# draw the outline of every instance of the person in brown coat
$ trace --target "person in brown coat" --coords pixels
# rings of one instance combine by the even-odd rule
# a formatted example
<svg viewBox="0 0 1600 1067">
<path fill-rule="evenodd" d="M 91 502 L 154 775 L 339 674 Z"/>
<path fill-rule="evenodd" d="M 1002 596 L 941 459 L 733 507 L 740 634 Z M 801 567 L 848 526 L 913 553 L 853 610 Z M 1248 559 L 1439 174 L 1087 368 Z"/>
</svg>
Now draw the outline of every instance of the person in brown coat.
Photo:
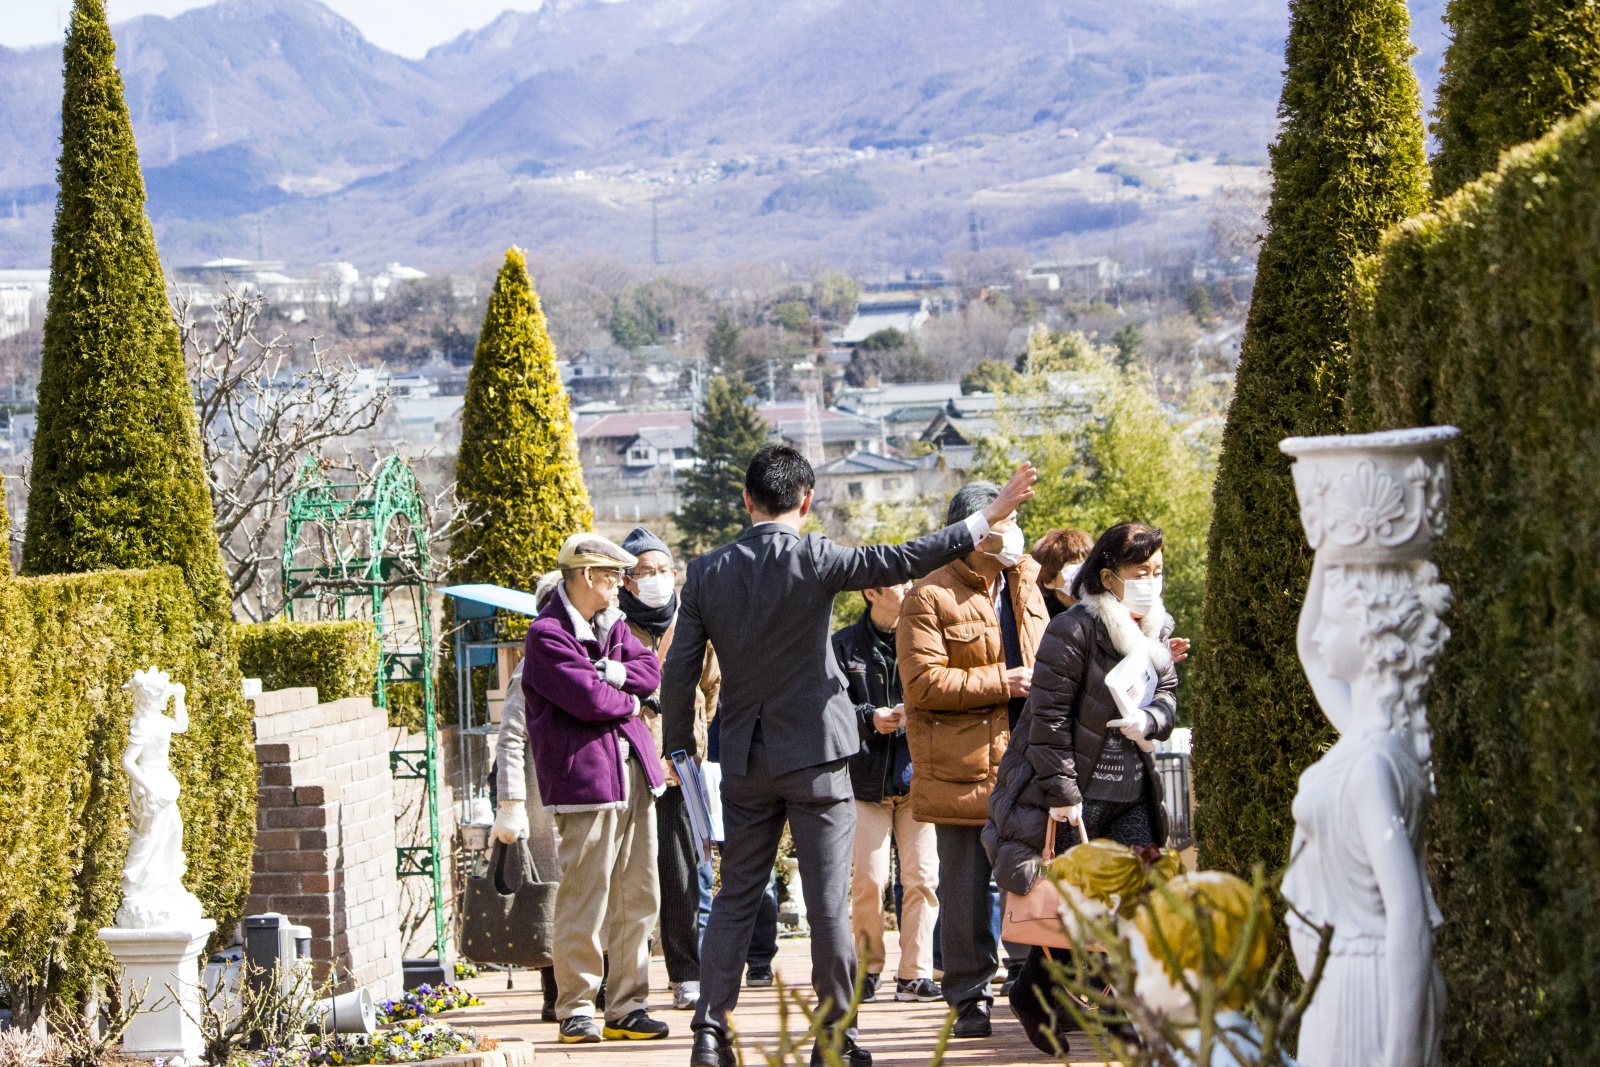
<svg viewBox="0 0 1600 1067">
<path fill-rule="evenodd" d="M 1026 895 L 1039 876 L 1048 822 L 1057 819 L 1056 849 L 1059 853 L 1078 843 L 1077 830 L 1070 825 L 1080 814 L 1089 835 L 1137 847 L 1164 844 L 1168 833 L 1162 788 L 1152 753 L 1154 741 L 1167 739 L 1177 721 L 1175 657 L 1180 659 L 1189 643 L 1170 640 L 1174 622 L 1162 606 L 1162 531 L 1136 523 L 1122 523 L 1107 530 L 1095 544 L 1070 588 L 1078 603 L 1050 622 L 1038 651 L 1031 690 L 1012 742 L 1003 759 L 983 839 L 999 887 L 1009 894 Z M 1041 949 L 1033 948 L 1011 994 L 1012 1008 L 1037 1048 L 1052 1051 L 1046 1030 L 1051 982 Z M 1158 676 L 1155 691 L 1147 704 L 1124 717 L 1105 682 L 1106 674 L 1131 654 L 1146 657 Z"/>
<path fill-rule="evenodd" d="M 973 551 L 927 576 L 906 598 L 896 636 L 912 765 L 911 804 L 915 819 L 936 824 L 942 898 L 940 935 L 945 1000 L 959 1012 L 953 1035 L 974 1038 L 990 1034 L 988 985 L 998 966 L 998 948 L 992 925 L 991 868 L 980 841 L 990 796 L 1013 722 L 1028 693 L 1035 652 L 1048 618 L 1037 584 L 1037 564 L 1024 553 L 1020 531 L 1013 528 L 999 552 Z M 962 488 L 951 500 L 947 522 L 958 523 L 997 499 L 999 488 L 977 481 Z"/>
</svg>

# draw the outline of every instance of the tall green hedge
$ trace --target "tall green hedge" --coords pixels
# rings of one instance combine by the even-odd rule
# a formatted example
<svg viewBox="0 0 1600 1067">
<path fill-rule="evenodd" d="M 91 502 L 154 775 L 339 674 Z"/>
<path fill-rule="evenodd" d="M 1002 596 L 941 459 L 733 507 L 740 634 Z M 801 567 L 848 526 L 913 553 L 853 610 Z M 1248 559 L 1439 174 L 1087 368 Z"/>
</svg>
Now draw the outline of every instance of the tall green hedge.
<svg viewBox="0 0 1600 1067">
<path fill-rule="evenodd" d="M 1600 578 L 1600 433 L 1600 229 L 1600 107 L 1592 106 L 1539 142 L 1511 150 L 1500 170 L 1391 232 L 1377 257 L 1362 268 L 1353 336 L 1352 428 L 1359 430 L 1433 424 L 1456 424 L 1450 528 L 1435 554 L 1457 601 L 1447 620 L 1453 634 L 1438 667 L 1430 703 L 1437 796 L 1430 831 L 1431 876 L 1446 920 L 1438 946 L 1450 993 L 1445 1062 L 1480 1065 L 1586 1065 L 1600 1062 Z"/>
<path fill-rule="evenodd" d="M 1232 405 L 1223 436 L 1208 543 L 1202 641 L 1195 647 L 1192 709 L 1197 738 L 1195 757 L 1196 822 L 1201 864 L 1248 875 L 1253 863 L 1285 864 L 1292 832 L 1290 805 L 1300 774 L 1332 736 L 1313 701 L 1295 652 L 1297 620 L 1312 560 L 1300 526 L 1288 462 L 1277 443 L 1290 435 L 1333 433 L 1342 429 L 1348 341 L 1347 294 L 1357 257 L 1376 248 L 1383 230 L 1425 206 L 1426 169 L 1418 87 L 1411 70 L 1407 11 L 1401 0 L 1295 0 L 1292 5 L 1280 136 L 1271 151 L 1274 184 Z"/>
<path fill-rule="evenodd" d="M 206 682 L 207 656 L 195 646 L 196 606 L 180 572 L 172 566 L 143 571 L 113 571 L 0 581 L 0 872 L 0 977 L 35 1006 L 42 991 L 75 1002 L 95 977 L 109 974 L 111 962 L 95 933 L 111 923 L 120 901 L 120 873 L 128 842 L 127 781 L 119 766 L 133 703 L 121 687 L 140 668 L 159 665 L 188 687 L 191 726 L 174 740 L 170 758 L 180 783 L 188 870 L 185 881 L 224 932 L 241 916 L 249 884 L 257 781 L 248 711 L 240 700 L 218 701 Z"/>
<path fill-rule="evenodd" d="M 1600 92 L 1600 6 L 1571 0 L 1450 0 L 1446 14 L 1453 33 L 1441 73 L 1433 131 L 1440 145 L 1432 164 L 1435 194 L 1445 196 L 1495 166 L 1500 151 L 1544 135 L 1554 123 L 1575 113 Z"/>
<path fill-rule="evenodd" d="M 138 156 L 102 0 L 76 0 L 64 54 L 65 65 L 59 186 L 31 476 L 23 559 L 23 573 L 44 574 L 174 564 L 180 567 L 203 608 L 201 623 L 228 619 L 229 595 L 215 533 L 194 408 L 162 269 L 148 218 Z"/>
<path fill-rule="evenodd" d="M 373 623 L 363 620 L 299 623 L 276 620 L 238 627 L 239 662 L 242 675 L 261 679 L 265 691 L 307 686 L 316 688 L 320 702 L 373 695 L 379 662 L 379 648 Z"/>
</svg>

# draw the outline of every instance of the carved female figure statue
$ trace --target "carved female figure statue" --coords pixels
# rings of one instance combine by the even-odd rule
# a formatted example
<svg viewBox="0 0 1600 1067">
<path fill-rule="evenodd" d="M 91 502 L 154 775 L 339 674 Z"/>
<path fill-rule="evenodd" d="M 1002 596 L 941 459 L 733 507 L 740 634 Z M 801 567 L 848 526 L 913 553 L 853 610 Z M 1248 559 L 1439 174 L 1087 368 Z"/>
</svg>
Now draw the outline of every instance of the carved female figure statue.
<svg viewBox="0 0 1600 1067">
<path fill-rule="evenodd" d="M 1291 943 L 1303 974 L 1309 972 L 1317 955 L 1318 935 L 1310 924 L 1334 927 L 1325 974 L 1301 1027 L 1298 1057 L 1303 1067 L 1437 1067 L 1445 989 L 1433 952 L 1434 931 L 1443 921 L 1430 889 L 1424 859 L 1424 829 L 1433 787 L 1425 696 L 1434 662 L 1450 635 L 1442 620 L 1451 592 L 1425 557 L 1432 539 L 1443 532 L 1449 478 L 1442 446 L 1456 431 L 1445 427 L 1344 437 L 1289 439 L 1280 447 L 1299 458 L 1294 471 L 1303 524 L 1317 554 L 1299 625 L 1298 651 L 1317 702 L 1340 736 L 1326 755 L 1302 774 L 1293 810 L 1296 827 L 1282 893 L 1304 918 L 1290 915 Z"/>
<path fill-rule="evenodd" d="M 120 765 L 129 776 L 130 844 L 122 875 L 123 900 L 117 912 L 116 925 L 125 928 L 161 928 L 189 925 L 202 918 L 200 902 L 181 883 L 186 870 L 182 818 L 177 804 L 179 784 L 169 767 L 170 735 L 187 731 L 186 687 L 172 681 L 167 673 L 154 668 L 137 672 L 123 688 L 132 692 L 135 706 L 129 729 L 129 739 Z M 163 713 L 169 700 L 174 700 L 174 716 L 170 718 Z"/>
</svg>

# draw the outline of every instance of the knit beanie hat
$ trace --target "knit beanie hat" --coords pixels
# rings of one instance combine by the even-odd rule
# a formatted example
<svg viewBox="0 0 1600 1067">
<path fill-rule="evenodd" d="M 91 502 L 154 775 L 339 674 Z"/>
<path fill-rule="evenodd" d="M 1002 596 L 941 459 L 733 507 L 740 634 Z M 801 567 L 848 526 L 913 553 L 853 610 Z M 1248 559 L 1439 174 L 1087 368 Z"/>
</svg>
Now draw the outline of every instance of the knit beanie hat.
<svg viewBox="0 0 1600 1067">
<path fill-rule="evenodd" d="M 651 551 L 661 552 L 670 558 L 673 554 L 667 544 L 647 528 L 641 525 L 634 528 L 622 541 L 621 546 L 625 551 L 637 557 Z"/>
</svg>

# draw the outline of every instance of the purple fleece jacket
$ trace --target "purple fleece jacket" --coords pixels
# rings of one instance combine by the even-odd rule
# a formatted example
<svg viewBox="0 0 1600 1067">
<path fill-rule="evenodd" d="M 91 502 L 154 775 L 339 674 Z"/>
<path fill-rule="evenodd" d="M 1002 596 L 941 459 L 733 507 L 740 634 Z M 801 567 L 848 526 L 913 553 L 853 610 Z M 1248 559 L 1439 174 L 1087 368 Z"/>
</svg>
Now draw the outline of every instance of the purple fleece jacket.
<svg viewBox="0 0 1600 1067">
<path fill-rule="evenodd" d="M 619 740 L 625 738 L 641 763 L 652 790 L 659 791 L 665 784 L 652 735 L 636 711 L 637 699 L 653 695 L 660 683 L 660 663 L 633 635 L 619 613 L 610 608 L 605 615 L 615 614 L 603 641 L 578 636 L 564 596 L 556 594 L 528 629 L 525 646 L 526 663 L 522 676 L 529 750 L 537 770 L 542 802 L 547 807 L 562 809 L 598 809 L 622 806 L 625 798 L 625 776 Z M 594 663 L 603 658 L 623 663 L 627 678 L 621 690 L 601 679 Z"/>
</svg>

